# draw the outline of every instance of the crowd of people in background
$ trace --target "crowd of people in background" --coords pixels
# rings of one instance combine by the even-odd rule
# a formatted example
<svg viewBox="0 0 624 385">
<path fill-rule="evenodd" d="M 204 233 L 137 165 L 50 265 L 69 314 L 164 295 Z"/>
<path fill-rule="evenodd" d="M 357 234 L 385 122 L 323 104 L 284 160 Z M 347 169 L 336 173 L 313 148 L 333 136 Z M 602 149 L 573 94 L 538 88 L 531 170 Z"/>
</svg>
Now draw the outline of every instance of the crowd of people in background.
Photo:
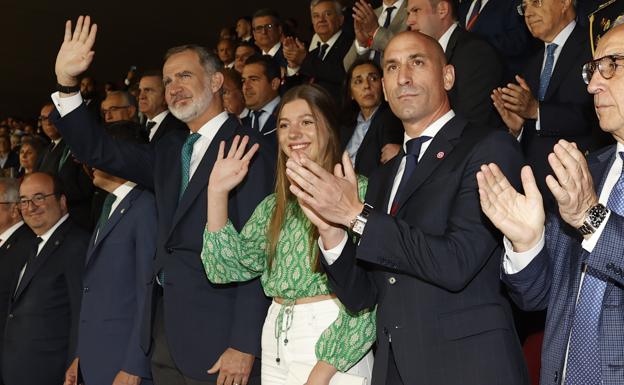
<svg viewBox="0 0 624 385">
<path fill-rule="evenodd" d="M 610 85 L 624 83 L 624 32 L 617 22 L 592 55 L 587 17 L 594 5 L 568 0 L 383 0 L 376 8 L 367 1 L 311 0 L 308 7 L 313 36 L 304 41 L 295 20 L 265 7 L 222 28 L 214 48 L 191 44 L 170 48 L 152 69 L 132 69 L 119 81 L 98 82 L 88 73 L 98 28 L 87 16 L 67 25 L 55 68 L 58 86 L 36 120 L 7 117 L 0 124 L 0 385 L 245 384 L 321 384 L 366 378 L 371 384 L 537 384 L 540 373 L 521 352 L 527 332 L 544 326 L 519 312 L 550 309 L 546 321 L 540 383 L 579 385 L 624 383 L 621 362 L 624 346 L 615 335 L 622 322 L 622 254 L 620 226 L 619 171 L 610 171 L 607 183 L 584 159 L 597 156 L 614 170 L 622 163 L 611 149 L 622 150 L 624 124 L 604 111 L 624 100 L 609 93 Z M 584 297 L 589 284 L 605 304 L 592 323 L 579 314 L 592 302 Z M 561 262 L 573 255 L 574 267 Z"/>
</svg>

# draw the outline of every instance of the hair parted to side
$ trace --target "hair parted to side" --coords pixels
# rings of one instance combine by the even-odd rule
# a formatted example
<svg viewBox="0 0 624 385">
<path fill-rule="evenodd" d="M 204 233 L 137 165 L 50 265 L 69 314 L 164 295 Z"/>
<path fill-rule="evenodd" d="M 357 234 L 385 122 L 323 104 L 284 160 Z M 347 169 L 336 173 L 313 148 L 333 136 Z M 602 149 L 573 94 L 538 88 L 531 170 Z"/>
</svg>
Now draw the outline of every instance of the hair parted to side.
<svg viewBox="0 0 624 385">
<path fill-rule="evenodd" d="M 182 53 L 186 51 L 191 51 L 197 54 L 201 65 L 204 69 L 207 75 L 211 75 L 217 72 L 221 72 L 223 68 L 223 65 L 216 55 L 212 54 L 205 48 L 201 46 L 193 44 L 187 44 L 170 48 L 166 53 L 164 57 L 165 62 L 172 56 L 176 54 Z"/>
<path fill-rule="evenodd" d="M 319 134 L 322 129 L 327 137 L 327 144 L 323 149 L 319 149 L 318 159 L 312 159 L 329 172 L 333 172 L 334 165 L 340 162 L 341 155 L 340 148 L 339 130 L 340 124 L 334 100 L 325 90 L 315 85 L 302 85 L 291 89 L 283 96 L 278 109 L 278 131 L 279 129 L 279 118 L 285 105 L 296 100 L 304 100 L 311 109 Z M 286 166 L 287 156 L 281 149 L 278 150 L 275 194 L 276 198 L 276 205 L 270 220 L 269 226 L 267 230 L 268 246 L 268 266 L 270 270 L 277 251 L 277 246 L 284 219 L 289 210 L 293 210 L 290 214 L 308 221 L 289 189 L 290 182 L 286 176 Z M 319 253 L 315 240 L 319 237 L 317 228 L 311 225 L 308 240 L 311 252 L 310 257 L 313 272 L 320 272 Z"/>
</svg>

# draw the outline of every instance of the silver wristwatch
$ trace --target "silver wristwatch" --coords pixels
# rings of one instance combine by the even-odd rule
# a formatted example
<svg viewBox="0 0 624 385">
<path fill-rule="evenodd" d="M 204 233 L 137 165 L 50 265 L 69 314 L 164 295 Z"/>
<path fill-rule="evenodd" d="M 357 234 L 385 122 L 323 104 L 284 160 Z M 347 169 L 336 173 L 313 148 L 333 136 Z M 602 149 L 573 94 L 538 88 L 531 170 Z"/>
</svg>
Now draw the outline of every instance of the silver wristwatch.
<svg viewBox="0 0 624 385">
<path fill-rule="evenodd" d="M 362 212 L 355 217 L 350 223 L 350 229 L 353 233 L 359 237 L 361 237 L 364 231 L 370 211 L 374 208 L 370 205 L 364 202 L 364 206 Z"/>
<path fill-rule="evenodd" d="M 610 210 L 602 204 L 598 203 L 587 211 L 585 220 L 582 226 L 579 227 L 578 230 L 583 236 L 586 235 L 593 234 L 600 226 L 603 221 L 606 217 Z"/>
</svg>

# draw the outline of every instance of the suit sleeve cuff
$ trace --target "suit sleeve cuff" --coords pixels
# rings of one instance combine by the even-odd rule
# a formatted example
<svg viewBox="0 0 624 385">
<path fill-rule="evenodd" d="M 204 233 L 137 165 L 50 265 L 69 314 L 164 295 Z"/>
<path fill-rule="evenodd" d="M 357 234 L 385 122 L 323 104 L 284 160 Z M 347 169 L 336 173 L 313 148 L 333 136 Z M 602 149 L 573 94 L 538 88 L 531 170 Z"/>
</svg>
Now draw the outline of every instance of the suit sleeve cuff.
<svg viewBox="0 0 624 385">
<path fill-rule="evenodd" d="M 505 273 L 510 275 L 518 273 L 524 269 L 539 253 L 543 248 L 545 244 L 545 236 L 543 232 L 541 237 L 537 244 L 532 248 L 524 252 L 515 252 L 510 241 L 504 236 L 503 242 L 505 253 L 503 260 L 503 269 Z"/>
<path fill-rule="evenodd" d="M 67 97 L 60 97 L 60 93 L 57 91 L 51 95 L 52 100 L 61 117 L 63 117 L 70 113 L 81 105 L 83 101 L 82 97 L 80 93 Z"/>
<path fill-rule="evenodd" d="M 369 50 L 369 48 L 367 47 L 362 47 L 356 39 L 355 41 L 355 45 L 356 51 L 358 55 L 362 55 L 366 54 Z"/>
<path fill-rule="evenodd" d="M 328 265 L 332 265 L 340 256 L 348 240 L 347 232 L 345 231 L 342 241 L 335 247 L 331 249 L 326 250 L 320 237 L 318 238 L 318 242 L 319 248 Z"/>
</svg>

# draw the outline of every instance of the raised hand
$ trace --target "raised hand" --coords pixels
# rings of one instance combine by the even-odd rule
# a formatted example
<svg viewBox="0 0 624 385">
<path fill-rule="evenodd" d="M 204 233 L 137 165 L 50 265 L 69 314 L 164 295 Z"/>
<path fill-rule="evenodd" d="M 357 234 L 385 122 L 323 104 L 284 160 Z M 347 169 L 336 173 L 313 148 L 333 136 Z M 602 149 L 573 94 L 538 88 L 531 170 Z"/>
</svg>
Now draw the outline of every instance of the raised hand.
<svg viewBox="0 0 624 385">
<path fill-rule="evenodd" d="M 517 114 L 525 119 L 538 119 L 538 112 L 539 104 L 536 98 L 534 97 L 530 88 L 524 79 L 517 74 L 515 78 L 518 84 L 509 83 L 506 87 L 501 87 L 502 98 L 504 102 L 504 107 L 508 110 Z"/>
<path fill-rule="evenodd" d="M 71 20 L 66 21 L 64 39 L 57 56 L 55 68 L 58 83 L 65 86 L 73 86 L 78 84 L 78 77 L 87 70 L 93 59 L 94 55 L 93 47 L 97 31 L 97 24 L 91 25 L 90 16 L 80 16 L 77 20 L 73 35 L 71 31 Z"/>
<path fill-rule="evenodd" d="M 549 155 L 548 160 L 555 174 L 556 178 L 551 175 L 547 176 L 546 183 L 552 193 L 558 204 L 560 214 L 563 220 L 574 228 L 577 228 L 583 225 L 587 211 L 593 206 L 598 203 L 598 199 L 587 163 L 583 154 L 577 149 L 576 144 L 568 142 L 562 139 L 554 147 L 554 152 Z"/>
<path fill-rule="evenodd" d="M 532 172 L 529 166 L 524 166 L 521 172 L 523 189 L 526 195 L 520 194 L 513 188 L 497 165 L 492 163 L 488 165 L 482 165 L 481 170 L 477 174 L 477 179 L 482 210 L 490 220 L 512 243 L 514 250 L 518 252 L 527 251 L 537 244 L 541 238 L 544 227 L 545 216 L 542 198 L 537 186 Z"/>
<path fill-rule="evenodd" d="M 227 193 L 236 187 L 244 178 L 247 174 L 250 161 L 259 148 L 259 143 L 254 144 L 249 150 L 245 151 L 247 145 L 249 141 L 249 137 L 245 136 L 241 139 L 238 134 L 234 139 L 227 155 L 224 155 L 225 151 L 225 142 L 220 142 L 217 158 L 212 170 L 209 180 L 208 189 L 209 193 Z"/>
<path fill-rule="evenodd" d="M 357 22 L 360 29 L 364 33 L 370 38 L 374 37 L 375 32 L 379 26 L 378 18 L 376 14 L 372 5 L 365 0 L 356 1 L 353 7 L 353 16 L 354 22 Z"/>
<path fill-rule="evenodd" d="M 289 67 L 294 69 L 300 67 L 307 54 L 307 50 L 305 46 L 302 42 L 295 38 L 291 37 L 284 38 L 283 47 L 284 47 L 283 52 L 285 58 L 286 58 Z"/>
</svg>

